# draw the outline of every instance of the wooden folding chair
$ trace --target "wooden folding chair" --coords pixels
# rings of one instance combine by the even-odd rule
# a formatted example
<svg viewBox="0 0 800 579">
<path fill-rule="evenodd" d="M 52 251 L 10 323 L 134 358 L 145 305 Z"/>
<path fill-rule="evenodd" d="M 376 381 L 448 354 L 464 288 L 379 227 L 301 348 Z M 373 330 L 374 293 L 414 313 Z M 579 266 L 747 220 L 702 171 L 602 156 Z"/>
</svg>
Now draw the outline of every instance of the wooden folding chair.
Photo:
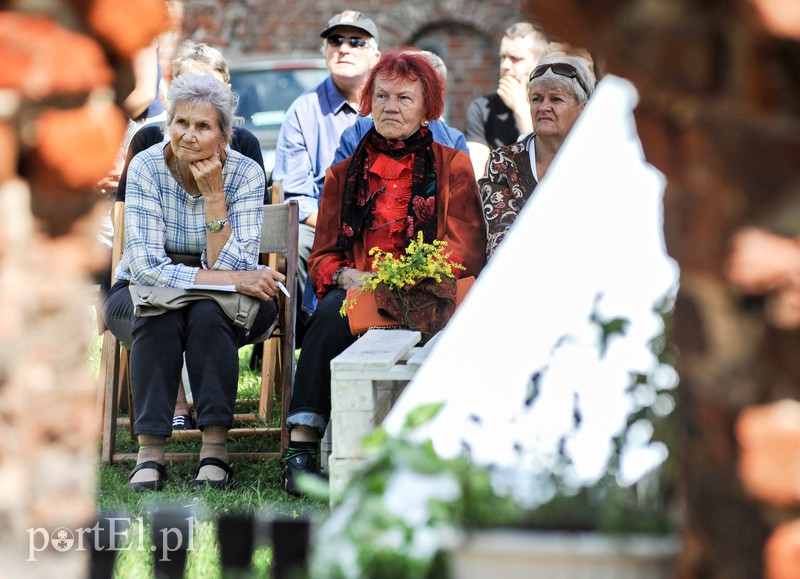
<svg viewBox="0 0 800 579">
<path fill-rule="evenodd" d="M 265 342 L 265 352 L 274 351 L 271 356 L 265 355 L 262 363 L 260 397 L 257 413 L 237 414 L 234 418 L 235 422 L 253 421 L 257 418 L 264 420 L 271 415 L 275 396 L 279 387 L 282 403 L 280 428 L 232 428 L 228 434 L 230 438 L 265 435 L 281 439 L 281 452 L 268 452 L 230 453 L 230 458 L 256 459 L 280 457 L 288 446 L 289 438 L 285 420 L 291 398 L 294 367 L 295 290 L 298 253 L 299 212 L 297 201 L 265 206 L 260 248 L 261 262 L 284 274 L 290 297 L 278 294 L 278 325 Z M 115 453 L 117 425 L 133 425 L 133 403 L 129 404 L 130 419 L 118 418 L 120 392 L 126 390 L 128 382 L 127 351 L 107 329 L 104 334 L 101 358 L 100 379 L 104 381 L 103 388 L 102 439 L 101 460 L 107 463 L 136 459 L 136 453 Z M 112 252 L 113 268 L 121 256 L 124 243 L 124 203 L 116 202 L 114 209 L 114 248 Z M 197 453 L 168 453 L 166 457 L 168 463 L 197 458 Z M 173 439 L 200 438 L 199 430 L 173 431 Z"/>
<path fill-rule="evenodd" d="M 276 377 L 283 375 L 281 368 L 286 362 L 286 353 L 290 354 L 293 361 L 294 357 L 293 345 L 295 335 L 291 335 L 292 351 L 287 353 L 284 348 L 285 343 L 283 335 L 275 333 L 271 339 L 266 340 L 263 344 L 262 367 L 262 373 L 268 384 L 282 384 Z M 268 256 L 264 256 L 262 244 L 262 263 L 266 263 L 271 268 L 286 274 L 287 270 L 286 256 L 289 252 L 270 252 Z M 258 412 L 258 418 L 263 421 L 267 416 L 271 416 L 276 392 L 262 389 Z M 284 203 L 283 189 L 280 182 L 275 182 L 270 186 L 271 204 L 276 206 Z M 288 274 L 286 286 L 292 295 L 292 300 L 295 301 L 296 288 L 294 279 L 289 286 Z M 297 250 L 294 255 L 295 263 L 291 269 L 296 277 Z M 295 327 L 294 319 L 291 326 L 293 331 Z M 279 300 L 286 296 L 280 295 Z"/>
<path fill-rule="evenodd" d="M 271 415 L 276 392 L 276 385 L 280 385 L 281 405 L 281 425 L 280 430 L 281 452 L 285 451 L 289 444 L 289 434 L 286 425 L 286 418 L 291 399 L 294 372 L 295 350 L 296 296 L 296 277 L 298 257 L 299 207 L 297 201 L 286 203 L 276 203 L 272 204 L 264 206 L 264 223 L 261 240 L 261 255 L 262 263 L 267 263 L 269 267 L 284 274 L 286 278 L 285 285 L 290 295 L 278 294 L 280 320 L 277 328 L 264 343 L 264 354 L 262 362 L 261 393 L 258 414 L 261 421 Z"/>
<path fill-rule="evenodd" d="M 102 434 L 101 449 L 101 460 L 108 463 L 112 462 L 115 447 L 117 423 L 117 419 L 120 403 L 120 395 L 124 396 L 127 402 L 129 395 L 128 370 L 129 353 L 127 349 L 123 348 L 116 337 L 106 328 L 103 332 L 103 336 L 99 376 L 102 383 L 100 390 L 100 402 L 102 406 L 101 419 L 101 430 Z M 121 257 L 124 246 L 124 202 L 117 201 L 113 206 L 112 213 L 113 236 L 111 262 L 111 286 L 115 282 L 114 273 Z M 133 404 L 126 404 L 131 409 Z"/>
</svg>

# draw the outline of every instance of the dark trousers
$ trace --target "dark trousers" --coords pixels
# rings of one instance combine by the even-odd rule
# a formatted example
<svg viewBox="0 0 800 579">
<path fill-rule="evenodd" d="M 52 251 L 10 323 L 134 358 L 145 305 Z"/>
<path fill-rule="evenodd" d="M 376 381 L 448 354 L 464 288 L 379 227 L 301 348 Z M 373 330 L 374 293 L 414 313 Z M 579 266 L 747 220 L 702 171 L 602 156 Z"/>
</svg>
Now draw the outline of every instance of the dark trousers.
<svg viewBox="0 0 800 579">
<path fill-rule="evenodd" d="M 347 318 L 340 315 L 339 310 L 346 295 L 345 289 L 335 289 L 326 295 L 319 303 L 315 312 L 310 316 L 306 329 L 306 334 L 297 366 L 291 402 L 287 419 L 287 424 L 290 430 L 293 426 L 301 425 L 315 428 L 321 437 L 324 433 L 331 414 L 331 380 L 330 361 L 355 342 L 356 338 L 351 334 Z"/>
<path fill-rule="evenodd" d="M 238 349 L 249 342 L 244 330 L 234 325 L 217 303 L 212 300 L 199 300 L 177 310 L 168 311 L 158 316 L 135 318 L 127 280 L 114 285 L 106 298 L 104 309 L 106 325 L 119 340 L 131 350 L 131 385 L 136 417 L 134 429 L 137 434 L 144 434 L 169 436 L 172 430 L 171 424 L 185 356 L 188 375 L 196 410 L 198 428 L 210 425 L 231 426 L 238 383 Z M 277 315 L 276 303 L 272 300 L 263 303 L 249 336 L 258 336 L 264 333 Z"/>
</svg>

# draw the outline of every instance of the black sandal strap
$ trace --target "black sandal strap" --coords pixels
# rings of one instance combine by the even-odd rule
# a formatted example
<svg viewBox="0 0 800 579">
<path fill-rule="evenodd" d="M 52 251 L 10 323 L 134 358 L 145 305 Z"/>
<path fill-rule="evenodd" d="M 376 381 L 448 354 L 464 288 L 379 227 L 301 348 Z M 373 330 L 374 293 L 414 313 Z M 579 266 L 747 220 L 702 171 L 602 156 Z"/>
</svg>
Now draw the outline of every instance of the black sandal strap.
<svg viewBox="0 0 800 579">
<path fill-rule="evenodd" d="M 136 466 L 131 472 L 128 478 L 129 483 L 135 474 L 141 470 L 148 469 L 155 469 L 158 473 L 160 479 L 167 479 L 167 474 L 165 465 L 160 464 L 155 461 L 146 461 L 136 465 Z"/>
<path fill-rule="evenodd" d="M 227 477 L 232 478 L 234 473 L 231 467 L 226 463 L 220 459 L 213 457 L 207 457 L 199 461 L 196 473 L 196 478 L 199 474 L 200 469 L 206 466 L 214 466 L 220 468 L 225 471 Z"/>
</svg>

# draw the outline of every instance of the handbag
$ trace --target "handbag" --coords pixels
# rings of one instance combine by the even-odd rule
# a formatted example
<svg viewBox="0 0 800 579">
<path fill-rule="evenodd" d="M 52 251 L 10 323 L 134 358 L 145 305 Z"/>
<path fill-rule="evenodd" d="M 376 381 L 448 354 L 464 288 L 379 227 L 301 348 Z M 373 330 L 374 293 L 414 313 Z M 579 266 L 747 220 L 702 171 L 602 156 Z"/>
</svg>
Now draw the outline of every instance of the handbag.
<svg viewBox="0 0 800 579">
<path fill-rule="evenodd" d="M 247 333 L 251 330 L 261 305 L 261 301 L 254 297 L 236 292 L 221 290 L 197 289 L 187 289 L 138 285 L 130 284 L 129 288 L 134 308 L 134 314 L 138 317 L 145 317 L 159 315 L 169 310 L 179 309 L 194 301 L 204 299 L 211 299 L 217 302 L 236 327 L 242 327 Z"/>
<path fill-rule="evenodd" d="M 347 300 L 350 302 L 355 299 L 352 308 L 348 307 L 347 312 L 348 321 L 352 335 L 357 336 L 362 334 L 372 328 L 398 328 L 403 327 L 402 322 L 381 314 L 378 309 L 375 292 L 371 291 L 363 291 L 360 289 L 352 289 L 347 291 Z"/>
<path fill-rule="evenodd" d="M 374 291 L 363 291 L 359 289 L 347 290 L 347 302 L 355 301 L 352 308 L 348 307 L 347 312 L 349 326 L 352 335 L 358 336 L 373 328 L 389 329 L 406 327 L 403 322 L 387 315 L 385 309 L 379 307 Z M 474 275 L 465 278 L 461 278 L 456 281 L 456 308 L 460 304 L 475 280 Z"/>
</svg>

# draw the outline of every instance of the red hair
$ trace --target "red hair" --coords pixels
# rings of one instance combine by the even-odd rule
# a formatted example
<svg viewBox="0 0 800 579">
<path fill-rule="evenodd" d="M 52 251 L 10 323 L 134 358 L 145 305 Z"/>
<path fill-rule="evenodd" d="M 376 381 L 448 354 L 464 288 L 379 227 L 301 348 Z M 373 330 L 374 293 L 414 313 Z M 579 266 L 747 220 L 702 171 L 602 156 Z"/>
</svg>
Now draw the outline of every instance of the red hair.
<svg viewBox="0 0 800 579">
<path fill-rule="evenodd" d="M 429 60 L 419 49 L 407 48 L 392 48 L 384 52 L 377 64 L 373 67 L 361 91 L 359 99 L 359 111 L 362 116 L 368 116 L 372 111 L 372 98 L 376 76 L 380 75 L 389 80 L 402 80 L 420 82 L 424 99 L 424 117 L 428 120 L 434 120 L 440 118 L 444 111 L 444 103 L 445 83 L 442 77 L 431 64 Z"/>
</svg>

